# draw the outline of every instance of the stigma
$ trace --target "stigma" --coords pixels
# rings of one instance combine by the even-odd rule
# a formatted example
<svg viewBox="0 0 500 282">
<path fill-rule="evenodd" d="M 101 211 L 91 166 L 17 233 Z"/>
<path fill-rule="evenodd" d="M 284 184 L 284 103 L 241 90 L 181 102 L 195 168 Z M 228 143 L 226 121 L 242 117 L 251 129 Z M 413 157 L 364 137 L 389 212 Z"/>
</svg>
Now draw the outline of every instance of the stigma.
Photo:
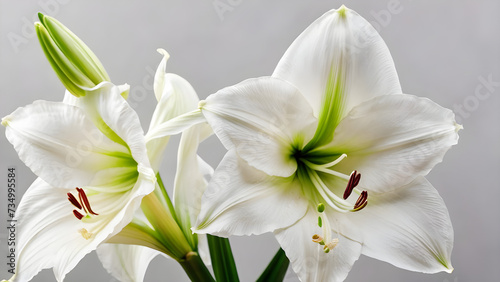
<svg viewBox="0 0 500 282">
<path fill-rule="evenodd" d="M 76 187 L 76 189 L 78 193 L 78 198 L 76 197 L 70 192 L 67 193 L 68 199 L 71 204 L 77 208 L 73 210 L 73 213 L 75 217 L 79 220 L 81 220 L 85 217 L 89 217 L 92 215 L 99 215 L 93 211 L 87 196 L 85 192 L 82 188 Z"/>
<path fill-rule="evenodd" d="M 322 246 L 325 253 L 329 253 L 332 250 L 337 246 L 339 242 L 339 238 L 332 238 L 332 230 L 330 226 L 329 220 L 324 212 L 325 208 L 324 204 L 320 203 L 317 208 L 319 214 L 318 221 L 318 226 L 322 228 L 323 235 L 314 234 L 312 237 L 312 241 Z"/>
</svg>

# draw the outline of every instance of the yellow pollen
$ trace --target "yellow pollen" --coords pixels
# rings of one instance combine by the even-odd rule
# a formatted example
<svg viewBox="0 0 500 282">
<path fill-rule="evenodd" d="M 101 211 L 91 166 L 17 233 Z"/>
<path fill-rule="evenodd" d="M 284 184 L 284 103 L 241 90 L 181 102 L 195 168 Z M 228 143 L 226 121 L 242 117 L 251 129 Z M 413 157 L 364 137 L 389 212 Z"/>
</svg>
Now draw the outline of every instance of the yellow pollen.
<svg viewBox="0 0 500 282">
<path fill-rule="evenodd" d="M 93 235 L 94 234 L 90 232 L 84 228 L 81 229 L 77 231 L 82 235 L 82 236 L 84 239 L 89 240 Z"/>
</svg>

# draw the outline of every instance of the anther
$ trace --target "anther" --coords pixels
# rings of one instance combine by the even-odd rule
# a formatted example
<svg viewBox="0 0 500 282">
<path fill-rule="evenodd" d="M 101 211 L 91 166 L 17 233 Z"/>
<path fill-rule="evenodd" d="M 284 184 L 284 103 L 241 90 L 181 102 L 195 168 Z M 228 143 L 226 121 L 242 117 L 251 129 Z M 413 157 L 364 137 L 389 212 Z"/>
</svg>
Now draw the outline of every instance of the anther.
<svg viewBox="0 0 500 282">
<path fill-rule="evenodd" d="M 76 208 L 81 209 L 82 209 L 82 207 L 80 203 L 78 201 L 73 194 L 68 192 L 67 194 L 68 198 L 68 199 Z"/>
<path fill-rule="evenodd" d="M 353 190 L 359 183 L 361 176 L 362 175 L 355 170 L 351 173 L 351 174 L 346 188 L 344 193 L 343 198 L 345 200 L 350 196 Z"/>
<path fill-rule="evenodd" d="M 312 236 L 312 241 L 321 245 L 325 245 L 323 238 L 323 237 L 317 234 L 316 234 Z"/>
<path fill-rule="evenodd" d="M 81 220 L 83 217 L 83 215 L 76 210 L 73 210 L 73 213 L 78 220 Z"/>
<path fill-rule="evenodd" d="M 329 251 L 334 249 L 337 245 L 339 241 L 337 238 L 333 239 L 332 241 L 325 245 L 324 250 L 325 253 L 328 253 Z"/>
<path fill-rule="evenodd" d="M 79 194 L 80 202 L 81 202 L 83 206 L 85 211 L 94 215 L 98 215 L 97 213 L 93 212 L 93 211 L 90 206 L 90 204 L 84 190 L 81 188 L 76 187 L 76 191 L 77 190 Z"/>
<path fill-rule="evenodd" d="M 355 204 L 353 209 L 354 211 L 358 211 L 362 209 L 367 205 L 368 201 L 367 202 L 368 195 L 367 191 L 363 191 L 357 200 Z"/>
</svg>

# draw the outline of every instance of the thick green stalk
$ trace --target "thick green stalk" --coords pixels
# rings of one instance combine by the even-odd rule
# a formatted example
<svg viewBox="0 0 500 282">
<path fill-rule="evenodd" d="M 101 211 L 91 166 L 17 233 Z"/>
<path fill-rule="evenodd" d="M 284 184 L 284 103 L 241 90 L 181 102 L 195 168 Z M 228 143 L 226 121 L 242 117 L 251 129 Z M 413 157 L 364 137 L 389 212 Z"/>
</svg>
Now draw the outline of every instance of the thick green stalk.
<svg viewBox="0 0 500 282">
<path fill-rule="evenodd" d="M 230 245 L 228 238 L 223 238 L 207 234 L 207 240 L 209 245 L 212 264 L 215 276 L 217 281 L 223 281 L 238 282 L 239 280 L 237 271 Z"/>
<path fill-rule="evenodd" d="M 198 254 L 195 252 L 191 252 L 186 255 L 185 259 L 178 261 L 183 268 L 185 272 L 192 281 L 197 281 L 204 282 L 215 281 L 210 272 L 205 265 Z"/>
</svg>

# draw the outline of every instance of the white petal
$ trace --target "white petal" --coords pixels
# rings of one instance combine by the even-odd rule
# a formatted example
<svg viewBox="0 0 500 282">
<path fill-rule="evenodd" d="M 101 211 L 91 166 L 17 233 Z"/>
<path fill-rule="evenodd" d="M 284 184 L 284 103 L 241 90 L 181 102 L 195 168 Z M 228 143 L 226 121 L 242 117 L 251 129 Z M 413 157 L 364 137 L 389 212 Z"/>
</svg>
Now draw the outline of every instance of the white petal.
<svg viewBox="0 0 500 282">
<path fill-rule="evenodd" d="M 189 83 L 188 81 L 178 75 L 169 73 L 164 75 L 164 86 L 163 93 L 154 111 L 149 130 L 154 130 L 155 127 L 175 117 L 193 110 L 197 109 L 198 105 L 199 99 L 193 87 Z"/>
<path fill-rule="evenodd" d="M 146 139 L 148 144 L 148 148 L 150 147 L 149 142 L 156 141 L 155 139 L 166 137 L 178 134 L 195 125 L 201 123 L 206 122 L 205 118 L 199 109 L 198 109 L 176 117 L 169 120 L 156 126 L 151 130 L 147 132 Z M 160 151 L 154 146 L 150 148 Z"/>
<path fill-rule="evenodd" d="M 338 217 L 341 225 L 340 232 L 352 239 L 363 242 L 363 254 L 381 260 L 388 262 L 398 267 L 414 271 L 433 273 L 441 271 L 451 272 L 453 270 L 450 259 L 454 238 L 452 225 L 445 204 L 437 192 L 425 178 L 419 177 L 415 181 L 400 189 L 388 193 L 369 195 L 367 207 L 358 212 L 346 214 Z"/>
<path fill-rule="evenodd" d="M 73 106 L 78 106 L 79 104 L 79 98 L 70 93 L 67 89 L 65 92 L 65 94 L 63 99 L 63 103 Z"/>
<path fill-rule="evenodd" d="M 134 245 L 114 244 L 101 244 L 96 251 L 98 256 L 105 269 L 117 279 L 122 282 L 142 282 L 149 264 L 153 258 L 162 253 L 146 247 Z"/>
<path fill-rule="evenodd" d="M 446 151 L 458 141 L 458 132 L 459 127 L 455 122 L 453 112 L 438 105 L 428 99 L 407 95 L 385 95 L 373 99 L 355 107 L 339 125 L 336 129 L 333 142 L 329 145 L 333 151 L 347 153 L 347 158 L 334 168 L 348 174 L 354 170 L 358 170 L 362 175 L 360 185 L 364 189 L 379 192 L 392 190 L 407 184 L 417 177 L 426 175 L 437 163 L 441 162 Z"/>
<path fill-rule="evenodd" d="M 145 144 L 144 133 L 142 129 L 138 115 L 121 95 L 120 88 L 108 82 L 103 82 L 97 86 L 85 96 L 80 98 L 82 107 L 95 124 L 99 124 L 102 120 L 119 138 L 124 141 L 129 148 L 133 157 L 137 163 L 141 163 L 146 166 L 150 166 Z"/>
<path fill-rule="evenodd" d="M 119 166 L 123 159 L 111 155 L 128 155 L 128 149 L 110 140 L 103 135 L 86 116 L 82 109 L 59 102 L 36 101 L 32 104 L 18 109 L 2 120 L 6 126 L 6 137 L 13 145 L 22 161 L 37 175 L 54 186 L 71 188 L 88 184 L 98 170 L 113 166 Z"/>
<path fill-rule="evenodd" d="M 300 185 L 292 178 L 271 177 L 251 167 L 232 150 L 227 153 L 216 170 L 203 196 L 200 214 L 198 218 L 197 228 L 193 232 L 200 233 L 208 233 L 223 236 L 260 234 L 288 226 L 294 223 L 306 213 L 307 203 L 302 194 Z"/>
<path fill-rule="evenodd" d="M 246 80 L 236 85 L 225 88 L 208 97 L 202 108 L 203 113 L 216 134 L 228 150 L 236 149 L 238 155 L 254 167 L 271 175 L 287 177 L 293 174 L 297 167 L 296 159 L 292 157 L 294 146 L 301 148 L 312 136 L 316 127 L 316 120 L 313 116 L 310 106 L 294 86 L 284 81 L 269 77 L 258 78 Z"/>
<path fill-rule="evenodd" d="M 337 246 L 328 253 L 324 252 L 323 247 L 316 243 L 312 242 L 312 236 L 316 234 L 321 235 L 321 228 L 317 227 L 318 213 L 313 209 L 309 209 L 306 215 L 295 224 L 287 228 L 275 231 L 276 238 L 290 260 L 293 269 L 301 281 L 310 281 L 325 282 L 344 281 L 354 262 L 359 258 L 361 251 L 361 244 L 351 240 L 341 235 L 334 234 L 334 238 L 338 238 L 339 242 Z"/>
<path fill-rule="evenodd" d="M 208 242 L 207 239 L 207 235 L 205 234 L 197 234 L 198 238 L 198 252 L 202 260 L 205 264 L 207 266 L 211 265 L 211 260 Z"/>
<path fill-rule="evenodd" d="M 212 131 L 208 124 L 199 124 L 185 131 L 182 135 L 178 151 L 177 164 L 177 169 L 174 184 L 173 199 L 178 219 L 180 220 L 181 226 L 187 232 L 191 233 L 190 229 L 196 222 L 201 206 L 201 199 L 207 185 L 203 172 L 206 168 L 206 164 L 197 154 L 198 144 L 212 134 Z"/>
<path fill-rule="evenodd" d="M 162 99 L 162 95 L 164 94 L 163 90 L 167 87 L 164 85 L 169 83 L 165 81 L 166 67 L 168 59 L 170 58 L 170 56 L 166 50 L 160 48 L 156 51 L 159 53 L 164 56 L 163 57 L 159 65 L 155 74 L 154 81 L 154 90 L 155 96 L 158 102 Z"/>
<path fill-rule="evenodd" d="M 313 108 L 315 116 L 319 116 L 329 78 L 338 74 L 339 69 L 346 76 L 343 82 L 345 87 L 343 111 L 344 116 L 354 106 L 373 97 L 380 95 L 402 93 L 401 88 L 392 58 L 386 45 L 375 29 L 364 19 L 355 12 L 342 6 L 338 11 L 332 9 L 314 22 L 293 42 L 280 61 L 272 76 L 284 79 L 295 85 L 307 99 Z M 339 106 L 338 110 L 342 110 Z"/>
<path fill-rule="evenodd" d="M 148 132 L 150 136 L 155 132 L 165 131 L 164 127 L 166 122 L 178 116 L 193 110 L 197 109 L 199 99 L 195 91 L 188 81 L 178 75 L 165 72 L 166 66 L 166 62 L 169 56 L 167 52 L 162 49 L 158 49 L 158 52 L 164 55 L 155 75 L 154 88 L 155 93 L 158 103 L 153 114 Z M 162 138 L 158 137 L 150 140 L 147 144 L 148 148 L 148 152 L 153 168 L 158 168 L 161 162 L 164 150 L 165 150 L 170 134 L 162 133 Z"/>
</svg>

